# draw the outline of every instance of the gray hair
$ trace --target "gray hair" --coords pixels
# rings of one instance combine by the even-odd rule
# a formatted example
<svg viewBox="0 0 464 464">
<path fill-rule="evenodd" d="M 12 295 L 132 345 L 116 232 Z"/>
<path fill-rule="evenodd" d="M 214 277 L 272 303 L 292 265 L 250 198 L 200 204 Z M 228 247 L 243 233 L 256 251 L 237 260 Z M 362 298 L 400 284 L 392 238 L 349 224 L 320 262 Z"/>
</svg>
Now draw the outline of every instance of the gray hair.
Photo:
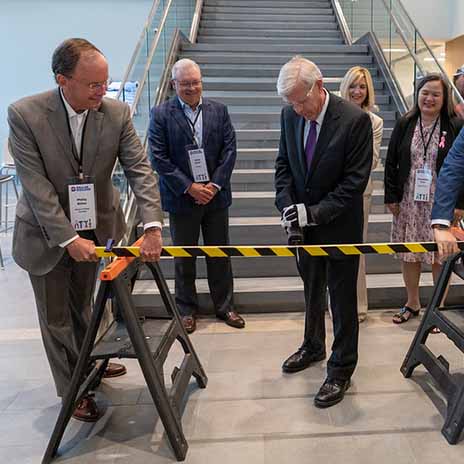
<svg viewBox="0 0 464 464">
<path fill-rule="evenodd" d="M 179 71 L 192 67 L 195 67 L 200 73 L 201 75 L 201 71 L 199 65 L 194 61 L 186 58 L 178 60 L 176 63 L 175 62 L 172 68 L 172 79 L 175 80 L 177 75 Z"/>
<path fill-rule="evenodd" d="M 306 59 L 301 56 L 295 56 L 281 68 L 277 82 L 277 91 L 280 97 L 287 97 L 294 89 L 298 82 L 302 82 L 308 86 L 308 89 L 312 87 L 315 82 L 323 78 L 321 71 L 312 61 Z"/>
</svg>

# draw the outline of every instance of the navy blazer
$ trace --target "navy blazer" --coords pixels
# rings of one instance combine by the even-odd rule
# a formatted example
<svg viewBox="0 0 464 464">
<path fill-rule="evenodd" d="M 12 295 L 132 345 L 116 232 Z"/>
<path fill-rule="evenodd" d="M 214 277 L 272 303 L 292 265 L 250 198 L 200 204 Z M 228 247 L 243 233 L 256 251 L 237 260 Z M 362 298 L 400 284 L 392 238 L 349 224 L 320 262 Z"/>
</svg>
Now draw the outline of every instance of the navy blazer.
<svg viewBox="0 0 464 464">
<path fill-rule="evenodd" d="M 305 229 L 305 242 L 312 244 L 351 243 L 362 243 L 363 219 L 363 193 L 368 182 L 373 158 L 372 125 L 369 115 L 352 104 L 330 93 L 330 99 L 317 142 L 314 155 L 309 171 L 306 165 L 303 140 L 305 119 L 294 112 L 291 106 L 284 107 L 281 114 L 281 134 L 279 151 L 276 161 L 275 183 L 276 191 L 276 206 L 281 212 L 285 207 L 295 203 L 304 203 L 309 209 L 316 226 L 310 226 Z"/>
<path fill-rule="evenodd" d="M 163 210 L 177 214 L 190 214 L 194 209 L 203 207 L 196 204 L 193 198 L 185 192 L 193 182 L 186 146 L 192 145 L 192 132 L 181 106 L 179 99 L 175 97 L 152 109 L 148 135 L 150 159 L 153 167 L 160 177 L 160 190 Z M 217 102 L 203 98 L 202 102 L 203 138 L 203 147 L 211 183 L 221 186 L 220 190 L 206 207 L 211 210 L 230 207 L 232 201 L 230 180 L 236 159 L 236 141 L 235 132 L 226 106 Z"/>
<path fill-rule="evenodd" d="M 431 216 L 432 220 L 441 219 L 452 221 L 455 207 L 462 208 L 462 203 L 457 202 L 460 196 L 462 197 L 462 191 L 464 187 L 464 131 L 462 128 L 445 158 L 438 176 L 432 212 Z"/>
</svg>

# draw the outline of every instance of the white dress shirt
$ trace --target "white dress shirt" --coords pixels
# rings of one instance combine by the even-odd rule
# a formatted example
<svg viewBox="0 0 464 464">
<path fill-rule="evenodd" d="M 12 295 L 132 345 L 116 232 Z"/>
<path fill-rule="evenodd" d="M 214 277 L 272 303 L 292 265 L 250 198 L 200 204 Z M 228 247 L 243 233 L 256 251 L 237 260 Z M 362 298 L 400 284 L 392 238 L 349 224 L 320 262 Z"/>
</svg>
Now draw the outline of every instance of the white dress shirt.
<svg viewBox="0 0 464 464">
<path fill-rule="evenodd" d="M 62 98 L 68 117 L 69 123 L 71 130 L 75 147 L 79 158 L 81 157 L 82 142 L 83 134 L 85 123 L 89 110 L 85 110 L 85 111 L 81 113 L 77 113 L 71 106 L 67 101 L 61 88 L 60 87 L 60 91 Z M 144 231 L 148 229 L 154 227 L 162 228 L 162 224 L 158 222 L 151 222 L 144 225 Z M 75 236 L 68 240 L 59 244 L 60 247 L 64 248 L 78 238 L 79 236 L 77 233 Z"/>
</svg>

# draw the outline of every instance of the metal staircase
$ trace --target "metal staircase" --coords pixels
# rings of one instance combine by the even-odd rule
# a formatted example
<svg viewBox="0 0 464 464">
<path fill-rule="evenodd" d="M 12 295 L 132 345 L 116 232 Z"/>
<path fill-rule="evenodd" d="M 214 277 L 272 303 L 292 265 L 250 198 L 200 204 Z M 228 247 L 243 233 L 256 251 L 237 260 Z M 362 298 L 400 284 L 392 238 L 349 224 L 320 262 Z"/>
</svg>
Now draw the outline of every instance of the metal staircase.
<svg viewBox="0 0 464 464">
<path fill-rule="evenodd" d="M 280 133 L 280 111 L 283 103 L 276 93 L 276 82 L 280 67 L 294 55 L 300 54 L 314 61 L 323 72 L 326 89 L 337 92 L 342 78 L 350 66 L 359 65 L 367 67 L 373 76 L 380 116 L 385 120 L 381 157 L 384 158 L 396 117 L 403 108 L 398 107 L 386 80 L 373 48 L 376 42 L 371 40 L 349 45 L 333 7 L 335 2 L 328 0 L 277 1 L 273 0 L 204 0 L 197 43 L 183 45 L 179 57 L 191 58 L 199 64 L 203 74 L 204 96 L 227 104 L 237 134 L 238 156 L 232 179 L 233 204 L 230 210 L 231 244 L 283 244 L 287 241 L 279 223 L 279 215 L 274 205 L 274 166 Z M 235 302 L 239 311 L 292 311 L 304 309 L 303 286 L 293 259 L 276 257 L 261 258 L 232 258 L 235 281 Z M 369 308 L 396 308 L 404 303 L 404 291 L 399 262 L 388 256 L 370 255 L 367 260 Z M 386 212 L 383 203 L 383 168 L 379 167 L 374 174 L 375 186 L 369 220 L 368 242 L 385 242 L 390 240 L 391 215 Z M 141 312 L 153 305 L 153 294 L 162 306 L 153 284 L 142 275 L 132 293 Z M 212 310 L 206 279 L 206 266 L 202 258 L 197 260 L 197 286 L 201 311 L 208 312 Z M 161 266 L 173 289 L 173 260 L 165 260 Z M 424 275 L 425 292 L 432 293 L 431 277 Z M 166 226 L 163 232 L 166 243 L 170 243 L 169 230 Z"/>
</svg>

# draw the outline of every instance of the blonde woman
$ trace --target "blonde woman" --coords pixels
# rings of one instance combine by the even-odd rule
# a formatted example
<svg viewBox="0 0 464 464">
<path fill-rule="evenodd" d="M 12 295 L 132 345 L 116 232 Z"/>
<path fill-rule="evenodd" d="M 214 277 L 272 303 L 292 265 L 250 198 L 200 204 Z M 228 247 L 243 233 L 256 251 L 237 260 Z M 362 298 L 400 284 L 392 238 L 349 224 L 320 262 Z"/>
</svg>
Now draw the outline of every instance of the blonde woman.
<svg viewBox="0 0 464 464">
<path fill-rule="evenodd" d="M 365 68 L 359 66 L 355 66 L 348 70 L 341 83 L 340 88 L 340 94 L 342 98 L 353 103 L 358 106 L 369 114 L 372 123 L 373 135 L 373 156 L 372 171 L 376 168 L 378 164 L 380 156 L 380 149 L 383 133 L 383 120 L 377 115 L 372 112 L 378 109 L 375 104 L 375 96 L 372 78 L 369 71 Z M 363 322 L 367 316 L 368 305 L 366 279 L 365 266 L 365 256 L 360 257 L 357 287 L 358 303 L 358 316 L 359 322 Z M 366 242 L 367 236 L 368 219 L 373 188 L 372 178 L 370 178 L 363 196 L 364 220 L 363 238 Z"/>
</svg>

